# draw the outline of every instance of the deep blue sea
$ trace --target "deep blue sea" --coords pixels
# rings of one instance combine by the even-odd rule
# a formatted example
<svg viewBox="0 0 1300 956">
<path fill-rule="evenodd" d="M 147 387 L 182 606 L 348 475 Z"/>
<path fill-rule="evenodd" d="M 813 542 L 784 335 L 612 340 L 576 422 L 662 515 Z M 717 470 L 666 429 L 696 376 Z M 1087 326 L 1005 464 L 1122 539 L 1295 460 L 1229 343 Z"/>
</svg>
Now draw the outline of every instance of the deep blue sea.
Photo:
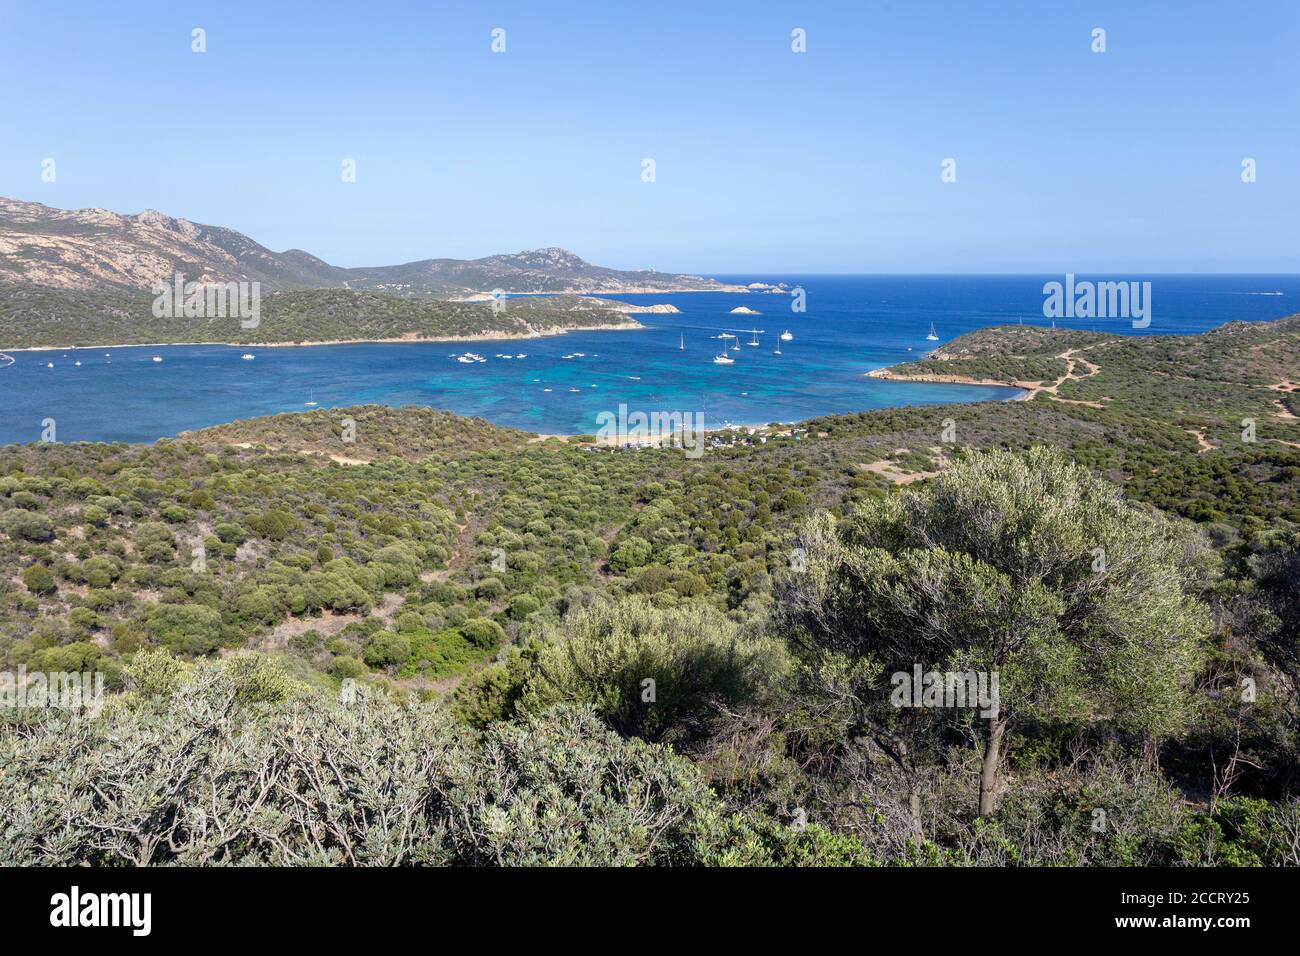
<svg viewBox="0 0 1300 956">
<path fill-rule="evenodd" d="M 1045 325 L 1043 283 L 1064 276 L 809 276 L 719 276 L 732 282 L 781 281 L 806 290 L 806 312 L 794 313 L 790 296 L 759 293 L 682 293 L 620 296 L 638 304 L 672 303 L 682 313 L 638 315 L 642 330 L 577 333 L 527 340 L 296 347 L 154 346 L 9 353 L 15 361 L 0 368 L 0 443 L 39 441 L 44 418 L 55 419 L 58 440 L 150 442 L 189 429 L 280 412 L 370 403 L 430 406 L 544 434 L 595 433 L 598 413 L 627 404 L 631 411 L 704 412 L 708 426 L 798 421 L 812 416 L 886 407 L 1012 397 L 1013 389 L 884 382 L 864 378 L 866 371 L 915 358 L 965 332 L 1002 322 Z M 1117 334 L 1186 334 L 1200 332 L 1231 320 L 1271 320 L 1300 311 L 1300 275 L 1176 276 L 1131 277 L 1152 281 L 1152 322 L 1138 331 L 1126 319 L 1059 319 L 1057 325 Z M 756 329 L 759 346 L 743 331 L 734 365 L 715 365 L 720 331 Z M 471 351 L 486 362 L 460 363 L 453 357 Z M 730 315 L 738 305 L 760 311 L 758 316 Z M 794 336 L 772 354 L 784 329 Z M 932 322 L 940 341 L 926 342 Z"/>
</svg>

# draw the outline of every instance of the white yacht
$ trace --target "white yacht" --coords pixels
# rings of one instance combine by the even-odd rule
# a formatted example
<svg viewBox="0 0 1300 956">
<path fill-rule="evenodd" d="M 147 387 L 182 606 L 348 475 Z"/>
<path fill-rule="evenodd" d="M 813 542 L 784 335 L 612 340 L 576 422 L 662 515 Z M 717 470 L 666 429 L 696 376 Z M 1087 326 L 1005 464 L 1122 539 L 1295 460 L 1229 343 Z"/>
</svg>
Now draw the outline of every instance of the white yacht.
<svg viewBox="0 0 1300 956">
<path fill-rule="evenodd" d="M 792 341 L 794 337 L 791 332 L 787 329 L 782 332 L 780 336 L 781 341 Z"/>
</svg>

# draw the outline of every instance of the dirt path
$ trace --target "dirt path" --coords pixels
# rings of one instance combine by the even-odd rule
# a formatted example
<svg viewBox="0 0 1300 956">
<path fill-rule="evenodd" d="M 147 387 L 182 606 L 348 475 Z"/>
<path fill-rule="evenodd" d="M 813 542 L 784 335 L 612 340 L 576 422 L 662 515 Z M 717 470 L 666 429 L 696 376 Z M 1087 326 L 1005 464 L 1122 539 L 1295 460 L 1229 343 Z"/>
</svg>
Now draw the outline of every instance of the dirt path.
<svg viewBox="0 0 1300 956">
<path fill-rule="evenodd" d="M 1077 400 L 1060 397 L 1057 390 L 1069 380 L 1080 380 L 1094 376 L 1101 370 L 1099 366 L 1075 354 L 1079 351 L 1085 351 L 1107 343 L 1101 342 L 1082 349 L 1070 348 L 1056 356 L 1068 363 L 1065 374 L 1049 385 L 1038 384 L 1030 386 L 1029 394 L 1024 397 L 1027 402 L 1041 393 L 1046 394 L 1050 399 L 1061 403 L 1087 406 L 1100 409 L 1105 407 L 1104 401 Z M 1085 370 L 1083 374 L 1076 374 L 1076 368 L 1081 365 Z M 1023 383 L 1016 383 L 1023 387 Z"/>
<path fill-rule="evenodd" d="M 1197 439 L 1199 445 L 1198 454 L 1202 454 L 1207 452 L 1216 450 L 1216 446 L 1210 443 L 1206 438 L 1202 430 L 1195 429 L 1186 429 L 1186 431 Z"/>
<path fill-rule="evenodd" d="M 326 452 L 322 450 L 309 448 L 295 448 L 287 446 L 276 446 L 266 445 L 268 451 L 274 453 L 294 453 L 310 457 L 316 457 L 324 455 L 336 463 L 353 466 L 368 465 L 374 462 L 369 459 L 352 458 Z M 247 450 L 254 448 L 251 442 L 235 442 L 226 446 Z"/>
<path fill-rule="evenodd" d="M 898 485 L 906 485 L 924 479 L 935 477 L 941 472 L 933 471 L 904 472 L 893 462 L 883 458 L 874 462 L 859 464 L 858 466 L 861 470 L 877 474 Z M 898 449 L 896 453 L 906 453 L 909 449 Z"/>
<path fill-rule="evenodd" d="M 465 523 L 457 525 L 457 535 L 452 547 L 452 552 L 448 559 L 446 568 L 424 572 L 418 576 L 422 583 L 446 582 L 451 574 L 462 569 L 470 563 L 470 558 L 473 552 L 472 543 L 478 531 L 472 519 L 466 519 Z"/>
<path fill-rule="evenodd" d="M 291 616 L 249 643 L 251 649 L 266 652 L 284 650 L 290 638 L 315 630 L 327 640 L 336 636 L 349 624 L 362 621 L 365 615 L 354 612 L 338 613 L 327 611 L 318 616 Z"/>
<path fill-rule="evenodd" d="M 1067 399 L 1059 396 L 1058 391 L 1067 380 L 1081 380 L 1098 374 L 1100 367 L 1076 354 L 1108 344 L 1114 340 L 1105 340 L 1083 348 L 1070 348 L 1056 356 L 1067 363 L 1066 373 L 1049 385 L 1039 381 L 979 379 L 958 375 L 942 375 L 936 374 L 911 376 L 894 373 L 887 369 L 876 369 L 865 374 L 869 377 L 895 381 L 929 382 L 978 385 L 1010 386 L 1026 390 L 1015 398 L 1019 401 L 1030 401 L 1040 394 L 1045 394 L 1049 399 L 1065 404 L 1081 405 L 1096 408 L 1104 408 L 1106 399 L 1100 401 Z M 1085 367 L 1082 375 L 1077 372 L 1078 366 Z"/>
</svg>

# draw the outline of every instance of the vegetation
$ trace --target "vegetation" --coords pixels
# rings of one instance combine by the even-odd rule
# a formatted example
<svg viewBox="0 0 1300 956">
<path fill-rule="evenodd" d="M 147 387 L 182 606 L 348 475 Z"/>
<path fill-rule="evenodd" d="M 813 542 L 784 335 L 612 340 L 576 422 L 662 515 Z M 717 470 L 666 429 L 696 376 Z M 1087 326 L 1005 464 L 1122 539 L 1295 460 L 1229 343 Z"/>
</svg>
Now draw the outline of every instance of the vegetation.
<svg viewBox="0 0 1300 956">
<path fill-rule="evenodd" d="M 635 327 L 638 323 L 603 300 L 572 296 L 510 298 L 504 309 L 494 309 L 492 302 L 458 302 L 339 289 L 276 292 L 262 296 L 256 327 L 246 328 L 231 306 L 226 317 L 194 318 L 154 316 L 151 296 L 119 291 L 79 291 L 0 282 L 0 328 L 5 329 L 0 348 L 76 347 L 141 344 L 192 343 L 303 343 L 360 340 L 408 340 L 547 335 L 574 329 L 613 326 Z"/>
<path fill-rule="evenodd" d="M 561 707 L 534 721 L 497 724 L 483 732 L 467 730 L 439 709 L 375 699 L 342 705 L 303 692 L 265 661 L 200 667 L 178 675 L 167 658 L 146 651 L 131 671 L 133 689 L 96 721 L 47 712 L 10 722 L 0 737 L 0 752 L 10 793 L 0 804 L 0 826 L 6 862 L 33 865 L 259 864 L 264 865 L 601 865 L 714 863 L 741 852 L 745 863 L 773 861 L 744 820 L 731 818 L 689 761 L 664 748 L 618 737 L 585 711 Z M 808 837 L 776 831 L 768 841 L 813 845 Z"/>
<path fill-rule="evenodd" d="M 981 817 L 992 816 L 998 801 L 998 779 L 1007 733 L 1021 723 L 1080 728 L 1106 723 L 1156 741 L 1184 726 L 1191 682 L 1209 626 L 1208 613 L 1191 595 L 1206 562 L 1196 559 L 1194 542 L 1180 540 L 1177 531 L 1122 501 L 1114 489 L 1051 450 L 1036 448 L 1023 457 L 999 452 L 964 460 L 920 490 L 868 503 L 840 524 L 827 514 L 808 522 L 801 536 L 807 568 L 787 579 L 780 605 L 798 643 L 810 650 L 830 692 L 853 699 L 861 721 L 909 779 L 917 774 L 916 754 L 940 737 L 929 724 L 956 716 L 982 752 L 978 804 Z M 999 683 L 978 713 L 943 700 L 929 710 L 912 698 L 901 708 L 882 678 L 900 673 L 908 684 L 917 665 L 925 672 L 999 674 Z"/>
<path fill-rule="evenodd" d="M 424 409 L 341 408 L 234 423 L 146 446 L 41 444 L 0 448 L 0 671 L 97 671 L 112 691 L 99 714 L 7 707 L 1 717 L 0 860 L 77 865 L 175 862 L 1137 865 L 1300 864 L 1300 465 L 1291 384 L 1300 381 L 1300 318 L 1182 338 L 1112 340 L 1073 332 L 980 332 L 945 348 L 950 363 L 992 361 L 1013 378 L 1074 348 L 1096 369 L 1025 402 L 900 409 L 815 419 L 789 435 L 713 447 L 697 460 L 667 448 L 631 452 L 533 436 Z M 928 671 L 997 675 L 997 706 L 899 707 L 895 674 Z"/>
</svg>

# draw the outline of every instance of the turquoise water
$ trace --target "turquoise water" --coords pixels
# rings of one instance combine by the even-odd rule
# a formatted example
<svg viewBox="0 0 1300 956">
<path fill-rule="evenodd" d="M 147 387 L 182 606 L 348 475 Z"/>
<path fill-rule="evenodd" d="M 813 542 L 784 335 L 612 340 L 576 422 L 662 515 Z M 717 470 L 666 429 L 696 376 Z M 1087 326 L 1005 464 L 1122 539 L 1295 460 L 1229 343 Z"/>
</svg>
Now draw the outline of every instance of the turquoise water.
<svg viewBox="0 0 1300 956">
<path fill-rule="evenodd" d="M 796 421 L 817 415 L 887 407 L 1007 398 L 1017 393 L 1007 388 L 882 382 L 863 377 L 868 370 L 913 359 L 969 330 L 1009 321 L 1042 324 L 1042 285 L 1054 276 L 782 276 L 730 278 L 734 281 L 783 281 L 806 289 L 807 312 L 792 313 L 790 297 L 758 293 L 685 293 L 620 296 L 638 304 L 672 303 L 682 313 L 638 315 L 645 329 L 571 334 L 540 339 L 459 343 L 371 344 L 283 348 L 206 346 L 163 346 L 10 353 L 16 362 L 0 369 L 0 443 L 37 441 L 47 417 L 56 420 L 58 440 L 149 442 L 187 430 L 243 418 L 304 409 L 312 399 L 322 408 L 368 403 L 432 406 L 540 433 L 572 434 L 597 431 L 597 414 L 627 405 L 631 411 L 703 412 L 708 426 Z M 1233 319 L 1270 320 L 1298 310 L 1300 276 L 1146 276 L 1152 283 L 1153 315 L 1150 327 L 1138 332 L 1127 319 L 1067 320 L 1057 325 L 1121 334 L 1197 333 Z M 760 345 L 752 348 L 747 332 L 731 366 L 715 365 L 719 331 L 756 328 Z M 484 363 L 460 364 L 452 356 L 477 352 Z M 773 355 L 779 332 L 788 329 L 795 337 Z M 739 305 L 760 311 L 758 316 L 729 315 Z M 941 341 L 925 341 L 932 321 Z M 498 352 L 527 358 L 497 359 Z"/>
</svg>

